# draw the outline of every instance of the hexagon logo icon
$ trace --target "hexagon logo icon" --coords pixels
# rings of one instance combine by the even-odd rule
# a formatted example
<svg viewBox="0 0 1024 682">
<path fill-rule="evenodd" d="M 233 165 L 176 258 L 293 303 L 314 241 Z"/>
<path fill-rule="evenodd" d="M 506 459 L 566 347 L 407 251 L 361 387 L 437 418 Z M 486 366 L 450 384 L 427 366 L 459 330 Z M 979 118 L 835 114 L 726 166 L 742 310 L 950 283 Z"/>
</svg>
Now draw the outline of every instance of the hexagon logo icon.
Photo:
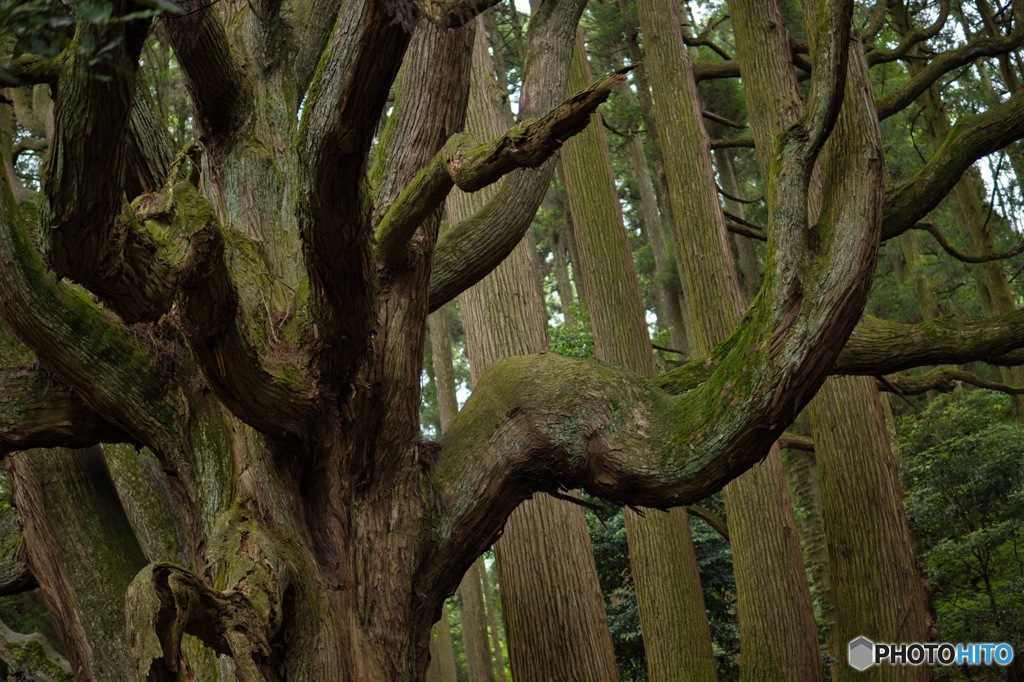
<svg viewBox="0 0 1024 682">
<path fill-rule="evenodd" d="M 870 667 L 874 664 L 874 643 L 870 640 L 863 636 L 860 636 L 849 642 L 848 649 L 848 659 L 849 665 L 858 671 L 863 671 Z"/>
</svg>

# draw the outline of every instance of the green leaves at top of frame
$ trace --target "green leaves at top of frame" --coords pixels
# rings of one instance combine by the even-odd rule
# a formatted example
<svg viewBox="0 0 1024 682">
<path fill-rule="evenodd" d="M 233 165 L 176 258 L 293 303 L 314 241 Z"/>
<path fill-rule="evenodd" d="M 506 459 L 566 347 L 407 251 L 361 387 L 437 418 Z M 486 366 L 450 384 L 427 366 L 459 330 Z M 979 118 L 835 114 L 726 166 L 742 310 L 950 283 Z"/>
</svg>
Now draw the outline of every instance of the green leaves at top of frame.
<svg viewBox="0 0 1024 682">
<path fill-rule="evenodd" d="M 127 11 L 114 14 L 117 0 L 82 0 L 76 4 L 73 12 L 60 0 L 0 0 L 0 39 L 9 46 L 13 44 L 11 51 L 14 58 L 27 54 L 49 57 L 56 56 L 69 46 L 74 36 L 76 23 L 98 27 L 157 16 L 163 14 L 181 15 L 182 10 L 174 0 L 135 0 L 128 5 Z M 97 38 L 90 32 L 80 37 L 75 51 L 81 56 L 91 59 L 97 59 L 119 46 L 121 39 L 118 35 L 106 41 Z"/>
</svg>

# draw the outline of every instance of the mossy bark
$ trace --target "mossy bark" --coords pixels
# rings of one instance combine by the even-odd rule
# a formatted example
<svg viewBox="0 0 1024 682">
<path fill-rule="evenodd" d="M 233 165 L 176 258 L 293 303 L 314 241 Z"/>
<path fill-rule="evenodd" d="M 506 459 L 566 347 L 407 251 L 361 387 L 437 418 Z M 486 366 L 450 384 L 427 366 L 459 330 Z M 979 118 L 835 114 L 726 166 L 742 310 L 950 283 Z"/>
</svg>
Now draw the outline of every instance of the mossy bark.
<svg viewBox="0 0 1024 682">
<path fill-rule="evenodd" d="M 100 447 L 81 450 L 29 451 L 12 456 L 8 461 L 7 470 L 13 486 L 12 502 L 25 524 L 23 531 L 30 565 L 41 585 L 77 680 L 131 679 L 135 673 L 135 664 L 130 655 L 124 624 L 124 597 L 128 584 L 147 562 L 118 497 Z"/>
<path fill-rule="evenodd" d="M 927 638 L 929 625 L 925 596 L 908 530 L 899 483 L 878 392 L 872 380 L 864 378 L 837 379 L 828 379 L 810 405 L 811 427 L 815 437 L 816 457 L 821 484 L 830 576 L 836 608 L 834 626 L 828 629 L 831 656 L 843 660 L 846 643 L 868 630 L 876 630 L 881 641 L 898 636 L 903 628 L 914 642 Z M 782 66 L 747 96 L 763 177 L 770 178 L 775 162 L 762 146 L 770 144 L 770 131 L 785 126 L 799 115 L 803 106 L 789 61 L 788 38 L 780 23 L 767 30 L 774 14 L 770 10 L 748 17 L 760 19 L 737 27 L 741 58 L 748 61 L 766 51 Z M 825 174 L 810 177 L 811 193 L 827 205 Z M 851 514 L 851 500 L 875 499 L 876 503 L 859 508 L 859 513 Z M 823 11 L 818 5 L 806 3 L 805 12 L 810 22 Z M 853 673 L 851 668 L 839 664 L 833 671 L 842 678 Z M 818 220 L 818 205 L 816 201 L 808 208 L 812 220 Z M 931 675 L 925 668 L 917 668 L 913 674 Z M 769 60 L 758 60 L 759 68 L 767 65 Z M 853 42 L 850 50 L 859 50 L 859 43 Z M 860 477 L 861 467 L 871 471 Z"/>
</svg>

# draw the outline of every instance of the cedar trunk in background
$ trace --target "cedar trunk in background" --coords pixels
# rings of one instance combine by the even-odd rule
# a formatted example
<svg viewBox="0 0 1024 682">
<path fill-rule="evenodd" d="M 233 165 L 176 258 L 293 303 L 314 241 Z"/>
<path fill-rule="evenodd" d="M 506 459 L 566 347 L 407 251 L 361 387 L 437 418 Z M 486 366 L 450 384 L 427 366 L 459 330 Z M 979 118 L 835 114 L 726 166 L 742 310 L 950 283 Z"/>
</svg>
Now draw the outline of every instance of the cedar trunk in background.
<svg viewBox="0 0 1024 682">
<path fill-rule="evenodd" d="M 968 245 L 967 253 L 973 255 L 998 252 L 987 214 L 977 190 L 982 184 L 978 170 L 972 167 L 953 187 L 950 200 L 956 226 Z M 990 315 L 1011 312 L 1017 307 L 1001 260 L 969 265 L 984 313 Z M 923 112 L 926 128 L 935 147 L 939 146 L 952 130 L 949 117 L 937 86 L 932 86 L 923 95 Z M 1024 386 L 1024 367 L 1001 367 L 1000 372 L 1005 384 L 1016 387 Z M 894 17 L 901 33 L 909 32 L 910 27 L 904 2 L 894 4 Z M 1024 423 L 1024 394 L 1013 397 L 1015 413 L 1019 422 Z M 921 67 L 912 60 L 907 64 L 910 75 L 919 75 Z"/>
<path fill-rule="evenodd" d="M 728 335 L 745 308 L 716 191 L 708 139 L 704 129 L 689 56 L 684 47 L 675 8 L 669 0 L 640 0 L 638 9 L 645 50 L 675 220 L 675 238 L 697 340 L 696 355 L 702 355 Z M 740 670 L 744 681 L 798 677 L 803 680 L 822 680 L 816 626 L 798 537 L 778 449 L 773 447 L 765 460 L 724 488 L 737 592 L 741 648 Z"/>
<path fill-rule="evenodd" d="M 450 311 L 446 308 L 441 308 L 428 318 L 428 327 L 436 387 L 440 427 L 442 432 L 454 421 L 458 411 L 453 364 Z M 441 682 L 456 682 L 456 669 L 453 644 L 447 610 L 443 607 L 441 619 L 434 626 L 434 641 L 436 645 L 432 650 L 431 668 L 436 667 L 437 678 Z"/>
<path fill-rule="evenodd" d="M 628 368 L 642 375 L 654 375 L 655 367 L 642 302 L 615 187 L 608 144 L 602 126 L 592 126 L 565 145 L 561 157 L 579 257 L 576 265 L 583 284 L 583 295 L 590 317 L 597 359 Z M 717 678 L 705 607 L 686 511 L 679 508 L 666 513 L 651 510 L 643 518 L 631 509 L 623 509 L 626 531 L 649 678 L 657 681 L 674 679 L 713 680 Z M 586 87 L 591 78 L 582 37 L 579 33 L 569 79 L 570 89 Z"/>
<path fill-rule="evenodd" d="M 880 396 L 873 380 L 866 377 L 829 378 L 810 404 L 809 412 L 821 489 L 826 539 L 829 552 L 829 572 L 836 618 L 827 631 L 830 654 L 841 661 L 849 641 L 861 635 L 877 641 L 925 641 L 929 637 L 931 620 L 903 505 L 903 496 Z M 802 105 L 791 70 L 774 73 L 775 83 L 762 90 L 749 90 L 747 94 L 763 177 L 770 176 L 771 155 L 761 150 L 770 143 L 770 133 L 790 123 L 782 112 L 795 119 Z M 773 32 L 774 40 L 764 41 L 764 23 L 753 29 L 756 20 L 771 16 L 771 12 L 751 13 L 751 28 L 737 28 L 740 53 L 745 58 L 756 50 L 774 50 L 777 61 L 789 60 L 785 31 Z M 931 679 L 931 671 L 924 665 L 907 671 L 884 667 L 869 673 L 879 679 Z M 851 679 L 859 673 L 841 664 L 833 669 L 838 679 Z M 811 178 L 812 193 L 819 196 L 822 182 L 820 174 Z M 769 100 L 765 92 L 785 101 L 785 106 Z"/>
<path fill-rule="evenodd" d="M 581 507 L 543 494 L 523 504 L 510 518 L 496 549 L 512 676 L 525 682 L 557 679 L 618 680 L 617 671 L 584 514 Z M 474 383 L 489 365 L 505 356 L 541 352 L 547 349 L 546 321 L 531 236 L 529 231 L 513 252 L 492 274 L 459 297 L 472 376 Z M 501 103 L 496 96 L 484 32 L 478 31 L 473 56 L 473 74 L 466 130 L 485 140 L 504 128 Z M 447 202 L 450 220 L 468 216 L 487 199 L 488 191 L 468 196 L 455 191 Z"/>
</svg>

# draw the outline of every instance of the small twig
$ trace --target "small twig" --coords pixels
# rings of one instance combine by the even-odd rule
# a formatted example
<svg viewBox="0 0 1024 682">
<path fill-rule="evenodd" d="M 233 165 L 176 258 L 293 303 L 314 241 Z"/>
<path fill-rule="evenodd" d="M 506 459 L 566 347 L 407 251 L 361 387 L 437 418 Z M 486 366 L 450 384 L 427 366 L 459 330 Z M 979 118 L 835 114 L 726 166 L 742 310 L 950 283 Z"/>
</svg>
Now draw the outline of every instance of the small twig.
<svg viewBox="0 0 1024 682">
<path fill-rule="evenodd" d="M 707 523 L 709 527 L 722 537 L 726 542 L 730 541 L 728 528 L 726 522 L 718 515 L 704 507 L 697 505 L 688 505 L 686 508 L 688 513 L 701 519 Z"/>
<path fill-rule="evenodd" d="M 668 347 L 657 344 L 652 342 L 651 345 L 653 349 L 665 352 L 673 353 L 685 357 L 686 353 L 682 351 Z"/>
<path fill-rule="evenodd" d="M 977 264 L 1008 259 L 1024 253 L 1024 239 L 1008 251 L 976 256 L 964 254 L 952 246 L 935 224 L 923 222 L 913 225 L 913 229 L 928 232 L 950 256 L 964 263 Z"/>
<path fill-rule="evenodd" d="M 764 199 L 763 195 L 754 199 L 743 199 L 729 193 L 716 183 L 716 187 L 719 193 L 720 194 L 730 200 L 743 204 L 753 204 L 762 202 Z"/>
<path fill-rule="evenodd" d="M 755 148 L 755 143 L 753 137 L 749 138 L 737 138 L 731 139 L 723 138 L 711 140 L 710 147 L 712 150 L 722 148 Z"/>
<path fill-rule="evenodd" d="M 546 492 L 555 498 L 581 506 L 593 512 L 600 519 L 607 515 L 607 510 L 599 505 L 590 502 L 581 498 L 565 494 L 557 490 L 550 490 Z"/>
<path fill-rule="evenodd" d="M 721 115 L 707 110 L 702 110 L 702 116 L 707 119 L 728 127 L 736 129 L 747 129 L 747 125 L 743 123 L 737 122 Z"/>
</svg>

